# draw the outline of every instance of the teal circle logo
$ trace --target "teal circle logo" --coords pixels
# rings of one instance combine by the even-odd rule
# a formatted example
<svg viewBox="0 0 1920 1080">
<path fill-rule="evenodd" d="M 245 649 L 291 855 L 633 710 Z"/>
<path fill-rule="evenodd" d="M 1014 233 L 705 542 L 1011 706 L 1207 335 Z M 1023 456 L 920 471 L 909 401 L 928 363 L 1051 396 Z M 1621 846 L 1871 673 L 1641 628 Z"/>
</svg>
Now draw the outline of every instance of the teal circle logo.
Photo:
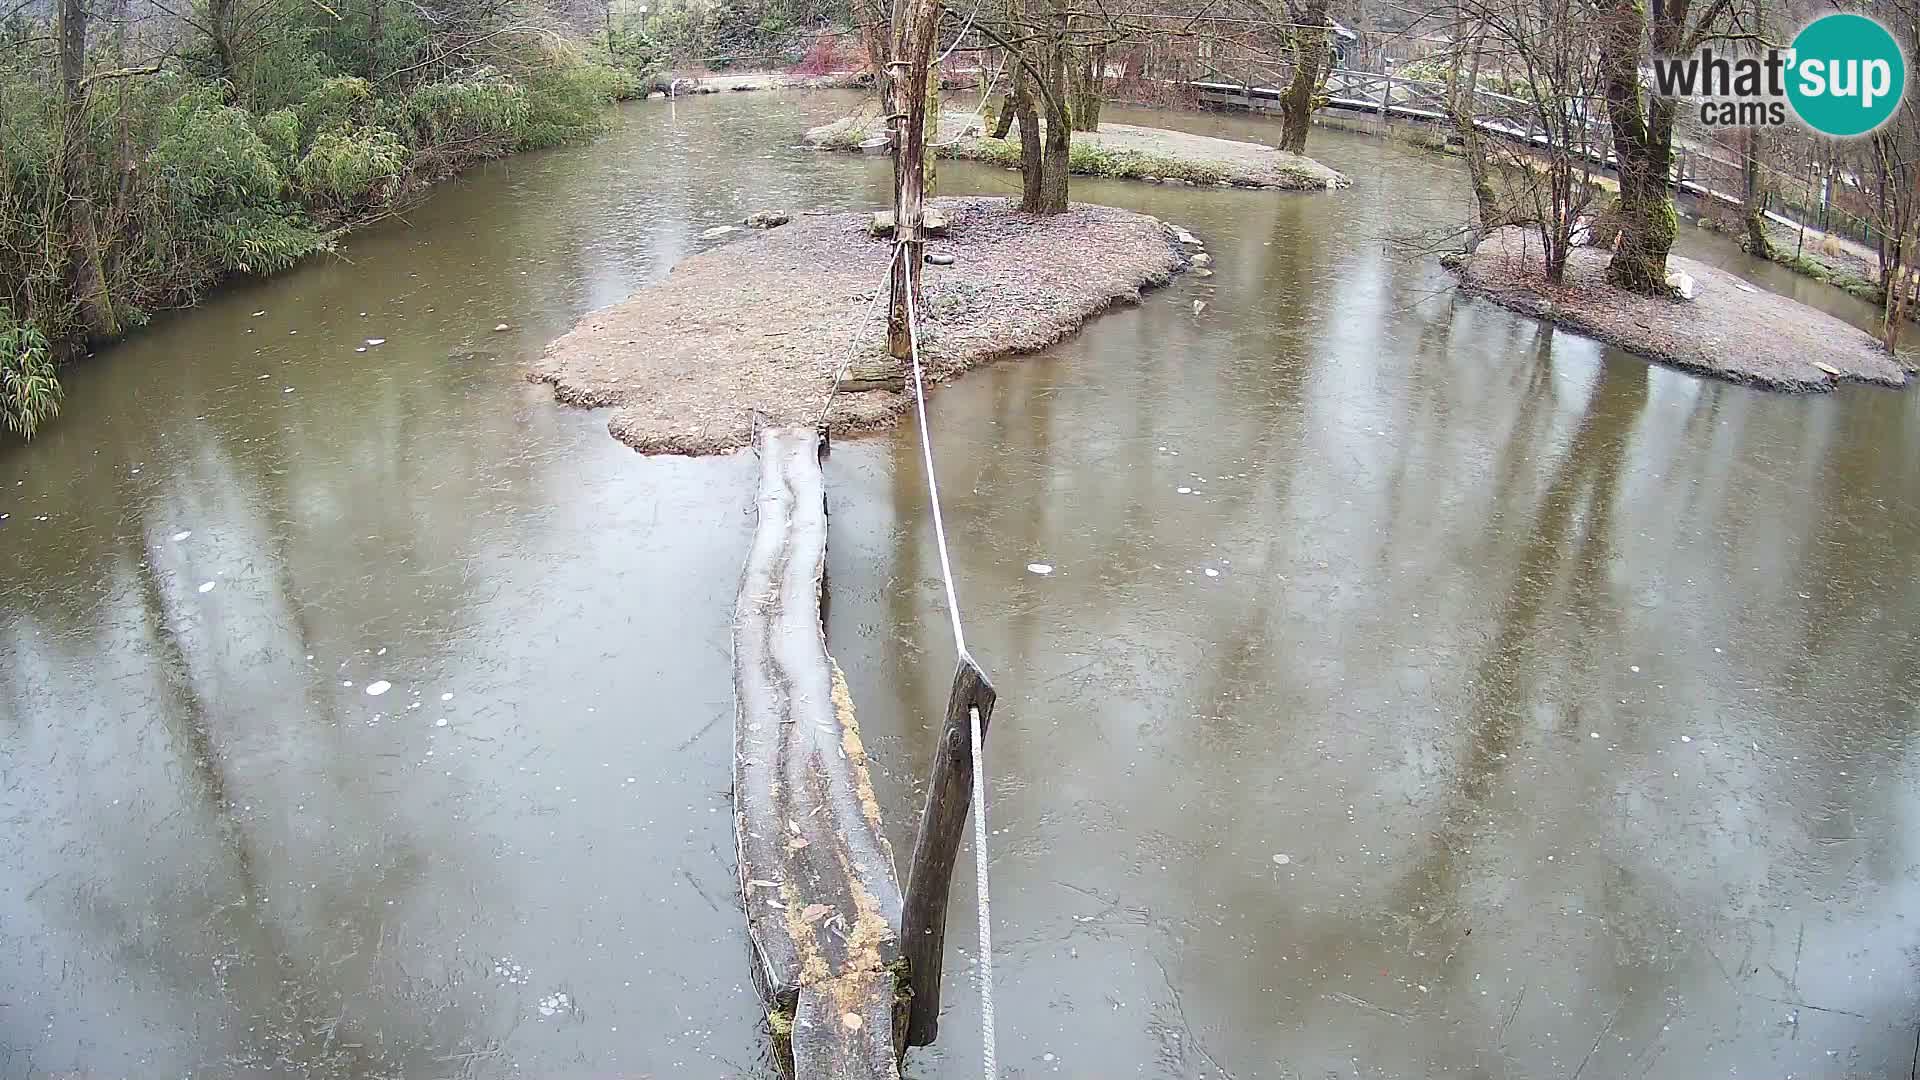
<svg viewBox="0 0 1920 1080">
<path fill-rule="evenodd" d="M 1823 16 L 1808 24 L 1793 40 L 1792 71 L 1788 79 L 1787 96 L 1794 110 L 1806 124 L 1820 133 L 1839 138 L 1869 134 L 1890 118 L 1903 100 L 1908 65 L 1899 44 L 1890 32 L 1876 20 L 1858 14 L 1838 13 Z"/>
</svg>

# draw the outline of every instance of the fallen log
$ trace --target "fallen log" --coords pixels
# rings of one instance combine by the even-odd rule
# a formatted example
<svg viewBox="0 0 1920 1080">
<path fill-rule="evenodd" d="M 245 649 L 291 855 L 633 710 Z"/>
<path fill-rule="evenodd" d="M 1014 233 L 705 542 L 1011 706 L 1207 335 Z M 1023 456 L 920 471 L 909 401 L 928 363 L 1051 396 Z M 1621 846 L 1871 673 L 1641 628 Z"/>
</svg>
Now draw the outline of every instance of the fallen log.
<svg viewBox="0 0 1920 1080">
<path fill-rule="evenodd" d="M 734 636 L 736 706 L 733 787 L 740 890 L 747 918 L 755 984 L 766 1002 L 777 1055 L 797 1080 L 897 1080 L 907 1013 L 899 935 L 902 898 L 846 683 L 826 649 L 820 611 L 827 525 L 820 434 L 808 428 L 763 429 L 754 442 L 762 466 L 757 501 L 759 519 L 736 604 Z"/>
</svg>

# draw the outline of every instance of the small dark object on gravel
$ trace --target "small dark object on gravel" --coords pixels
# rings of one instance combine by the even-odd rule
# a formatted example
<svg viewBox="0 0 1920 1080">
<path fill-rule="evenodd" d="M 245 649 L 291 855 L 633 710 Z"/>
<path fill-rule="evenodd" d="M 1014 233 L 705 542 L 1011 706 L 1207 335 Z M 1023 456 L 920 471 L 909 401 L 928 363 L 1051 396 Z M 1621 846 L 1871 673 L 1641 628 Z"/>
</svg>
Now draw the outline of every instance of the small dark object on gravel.
<svg viewBox="0 0 1920 1080">
<path fill-rule="evenodd" d="M 1578 331 L 1656 362 L 1692 373 L 1773 390 L 1792 392 L 1829 391 L 1843 378 L 1897 389 L 1907 384 L 1907 372 L 1871 335 L 1834 317 L 1774 292 L 1748 290 L 1731 274 L 1678 255 L 1669 257 L 1669 271 L 1683 271 L 1696 281 L 1696 298 L 1691 301 L 1638 295 L 1619 289 L 1605 280 L 1609 252 L 1587 246 L 1570 253 L 1562 286 L 1545 281 L 1543 249 L 1538 237 L 1525 228 L 1510 226 L 1492 231 L 1460 266 L 1461 287 L 1520 312 Z"/>
<path fill-rule="evenodd" d="M 952 265 L 955 261 L 955 256 L 950 252 L 933 251 L 927 253 L 925 257 L 927 262 L 934 265 Z"/>
</svg>

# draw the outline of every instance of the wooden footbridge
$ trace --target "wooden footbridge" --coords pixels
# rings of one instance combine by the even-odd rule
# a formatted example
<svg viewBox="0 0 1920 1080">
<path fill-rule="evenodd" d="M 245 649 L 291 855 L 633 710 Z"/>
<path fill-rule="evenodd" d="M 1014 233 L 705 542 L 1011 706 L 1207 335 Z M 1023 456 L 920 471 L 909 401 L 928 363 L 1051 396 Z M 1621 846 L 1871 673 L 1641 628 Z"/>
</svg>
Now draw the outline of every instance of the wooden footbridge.
<svg viewBox="0 0 1920 1080">
<path fill-rule="evenodd" d="M 857 325 L 815 427 L 774 427 L 755 433 L 754 448 L 760 459 L 756 529 L 736 603 L 734 637 L 736 704 L 733 785 L 739 887 L 748 925 L 754 980 L 765 1001 L 777 1058 L 797 1080 L 896 1080 L 906 1047 L 930 1044 L 937 1033 L 948 895 L 952 871 L 970 811 L 975 830 L 982 1035 L 986 1076 L 996 1076 L 982 751 L 995 691 L 965 647 L 928 433 L 918 327 L 920 277 L 924 251 L 928 85 L 940 9 L 938 0 L 912 0 L 897 12 L 888 82 L 895 168 L 892 257 L 888 267 L 888 352 L 910 376 L 957 661 L 904 895 L 884 832 L 851 695 L 827 647 L 821 613 L 828 524 L 823 468 L 826 421 L 864 327 Z"/>
</svg>

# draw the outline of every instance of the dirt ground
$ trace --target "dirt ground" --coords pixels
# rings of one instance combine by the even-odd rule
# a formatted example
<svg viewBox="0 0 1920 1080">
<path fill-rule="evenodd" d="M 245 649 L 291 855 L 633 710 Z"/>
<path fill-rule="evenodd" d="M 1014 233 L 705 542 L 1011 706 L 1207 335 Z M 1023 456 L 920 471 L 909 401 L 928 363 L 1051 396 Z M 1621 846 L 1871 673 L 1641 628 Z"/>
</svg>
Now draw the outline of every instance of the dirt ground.
<svg viewBox="0 0 1920 1080">
<path fill-rule="evenodd" d="M 1102 123 L 1097 132 L 1074 132 L 1072 172 L 1087 175 L 1180 182 L 1190 178 L 1245 187 L 1297 190 L 1329 190 L 1351 186 L 1348 177 L 1310 158 L 1256 143 L 1120 123 Z M 968 112 L 946 112 L 941 115 L 939 134 L 941 156 L 1003 164 L 1017 163 L 1017 135 L 1002 141 L 984 138 L 980 118 Z M 875 110 L 808 130 L 804 141 L 821 149 L 855 150 L 864 139 L 885 134 Z"/>
<path fill-rule="evenodd" d="M 868 236 L 868 212 L 805 214 L 769 232 L 746 234 L 680 262 L 665 280 L 587 318 L 549 346 L 529 376 L 552 385 L 560 401 L 586 407 L 612 407 L 611 433 L 643 452 L 700 455 L 746 446 L 754 423 L 817 423 L 827 406 L 836 371 L 851 357 L 881 358 L 885 349 L 884 293 L 891 243 Z M 928 242 L 929 254 L 953 255 L 952 265 L 926 265 L 922 344 L 929 377 L 937 383 L 992 358 L 1043 349 L 1113 302 L 1136 300 L 1144 286 L 1164 284 L 1189 261 L 1165 224 L 1151 217 L 1111 208 L 1075 205 L 1066 215 L 1035 217 L 1014 213 L 1005 199 L 933 199 L 950 219 L 949 236 Z M 833 434 L 846 434 L 884 426 L 911 406 L 910 395 L 887 390 L 838 393 L 827 416 Z"/>
<path fill-rule="evenodd" d="M 1870 335 L 1836 318 L 1778 294 L 1754 288 L 1727 273 L 1679 255 L 1669 256 L 1669 268 L 1692 275 L 1697 287 L 1693 301 L 1645 297 L 1621 291 L 1604 281 L 1608 252 L 1592 248 L 1577 248 L 1569 259 L 1563 286 L 1550 286 L 1545 282 L 1543 250 L 1536 235 L 1517 226 L 1492 232 L 1460 268 L 1462 287 L 1516 310 L 1584 333 L 1652 360 L 1690 372 L 1769 389 L 1794 392 L 1831 390 L 1842 378 L 1896 388 L 1906 385 L 1907 374 Z"/>
</svg>

